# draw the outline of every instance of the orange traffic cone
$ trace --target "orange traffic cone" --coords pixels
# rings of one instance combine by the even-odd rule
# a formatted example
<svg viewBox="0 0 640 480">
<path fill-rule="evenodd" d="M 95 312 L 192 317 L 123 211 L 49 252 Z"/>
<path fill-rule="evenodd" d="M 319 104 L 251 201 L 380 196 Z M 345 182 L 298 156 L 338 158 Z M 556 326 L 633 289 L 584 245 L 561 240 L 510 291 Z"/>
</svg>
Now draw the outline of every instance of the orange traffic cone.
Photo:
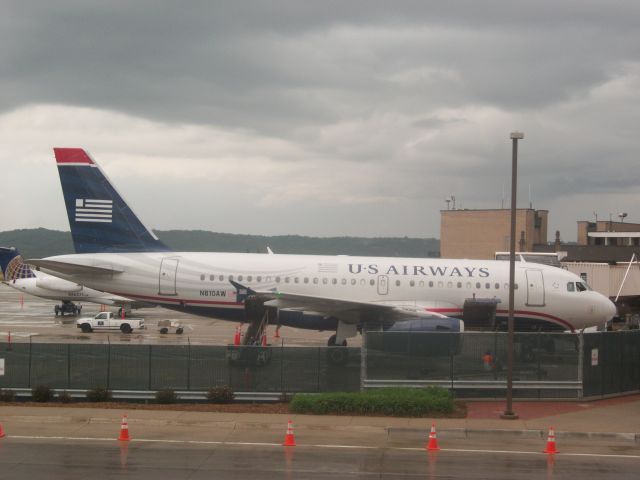
<svg viewBox="0 0 640 480">
<path fill-rule="evenodd" d="M 432 424 L 431 431 L 430 431 L 428 443 L 426 448 L 430 451 L 435 451 L 440 450 L 439 446 L 438 445 L 436 431 L 435 424 Z"/>
<path fill-rule="evenodd" d="M 120 433 L 120 435 L 118 439 L 120 441 L 129 441 L 130 439 L 128 425 L 127 416 L 125 413 L 122 418 Z"/>
<path fill-rule="evenodd" d="M 240 345 L 241 341 L 241 337 L 240 326 L 236 327 L 236 331 L 234 337 L 234 345 L 236 346 Z"/>
<path fill-rule="evenodd" d="M 286 446 L 295 446 L 295 440 L 293 430 L 293 424 L 291 420 L 288 421 L 287 429 L 284 442 L 283 445 Z"/>
<path fill-rule="evenodd" d="M 3 428 L 1 424 L 0 425 L 0 438 L 1 438 L 5 437 L 5 433 Z"/>
<path fill-rule="evenodd" d="M 558 453 L 558 450 L 556 450 L 556 446 L 554 428 L 550 427 L 548 434 L 548 438 L 545 450 L 542 452 L 550 454 Z"/>
</svg>

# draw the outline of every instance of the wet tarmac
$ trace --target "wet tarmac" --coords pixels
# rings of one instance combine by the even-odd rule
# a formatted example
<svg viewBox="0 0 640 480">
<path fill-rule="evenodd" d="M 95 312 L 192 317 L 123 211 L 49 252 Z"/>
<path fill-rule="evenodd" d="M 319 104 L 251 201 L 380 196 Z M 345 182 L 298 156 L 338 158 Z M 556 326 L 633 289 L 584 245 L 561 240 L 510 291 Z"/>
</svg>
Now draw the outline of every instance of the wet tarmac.
<svg viewBox="0 0 640 480">
<path fill-rule="evenodd" d="M 88 334 L 81 333 L 75 323 L 78 317 L 66 315 L 55 317 L 54 308 L 59 302 L 39 298 L 23 294 L 4 284 L 0 284 L 0 341 L 6 341 L 10 336 L 11 342 L 51 342 L 56 343 L 83 342 L 100 343 L 124 341 L 128 343 L 167 344 L 197 344 L 226 345 L 232 343 L 237 323 L 214 318 L 201 317 L 157 307 L 138 309 L 133 312 L 132 316 L 145 318 L 146 331 L 125 335 L 115 332 L 95 332 Z M 269 343 L 273 345 L 282 344 L 286 346 L 326 346 L 328 338 L 335 332 L 328 331 L 322 332 L 284 327 L 279 330 L 279 338 L 275 338 L 275 326 L 269 326 L 267 331 Z M 158 322 L 164 320 L 177 320 L 184 326 L 184 332 L 181 336 L 174 333 L 160 334 L 158 326 Z M 100 304 L 82 303 L 82 312 L 80 316 L 91 316 L 102 310 Z M 349 340 L 349 345 L 357 347 L 362 344 L 359 336 Z M 117 311 L 117 307 L 108 307 L 107 310 Z"/>
</svg>

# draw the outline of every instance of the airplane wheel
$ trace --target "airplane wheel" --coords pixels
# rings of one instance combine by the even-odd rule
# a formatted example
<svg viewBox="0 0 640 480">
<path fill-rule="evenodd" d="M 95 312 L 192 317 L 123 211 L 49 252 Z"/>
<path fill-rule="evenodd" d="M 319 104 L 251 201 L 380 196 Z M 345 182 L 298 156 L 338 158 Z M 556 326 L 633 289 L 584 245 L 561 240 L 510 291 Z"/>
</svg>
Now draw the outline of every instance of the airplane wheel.
<svg viewBox="0 0 640 480">
<path fill-rule="evenodd" d="M 345 338 L 345 341 L 344 339 L 341 345 L 336 345 L 336 334 L 333 334 L 328 340 L 328 345 L 329 347 L 336 346 L 341 346 L 345 347 L 347 346 L 347 342 Z"/>
<path fill-rule="evenodd" d="M 347 348 L 343 347 L 331 347 L 327 349 L 327 359 L 330 364 L 337 365 L 342 365 L 346 364 L 348 360 L 349 352 Z"/>
</svg>

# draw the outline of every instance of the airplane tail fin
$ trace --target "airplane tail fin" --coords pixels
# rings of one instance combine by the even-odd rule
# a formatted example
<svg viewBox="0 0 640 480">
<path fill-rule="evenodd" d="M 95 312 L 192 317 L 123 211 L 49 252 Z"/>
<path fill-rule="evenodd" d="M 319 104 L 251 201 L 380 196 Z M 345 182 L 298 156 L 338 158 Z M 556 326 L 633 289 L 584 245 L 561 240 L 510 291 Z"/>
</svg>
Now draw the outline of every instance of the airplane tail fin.
<svg viewBox="0 0 640 480">
<path fill-rule="evenodd" d="M 97 163 L 82 148 L 54 148 L 55 155 L 74 245 L 76 253 L 129 252 L 146 252 L 169 251 L 170 249 L 157 238 L 154 233 L 141 222 L 114 187 Z"/>
<path fill-rule="evenodd" d="M 0 247 L 0 280 L 8 282 L 14 280 L 24 278 L 34 278 L 35 275 L 29 266 L 25 264 L 23 258 L 15 248 Z"/>
</svg>

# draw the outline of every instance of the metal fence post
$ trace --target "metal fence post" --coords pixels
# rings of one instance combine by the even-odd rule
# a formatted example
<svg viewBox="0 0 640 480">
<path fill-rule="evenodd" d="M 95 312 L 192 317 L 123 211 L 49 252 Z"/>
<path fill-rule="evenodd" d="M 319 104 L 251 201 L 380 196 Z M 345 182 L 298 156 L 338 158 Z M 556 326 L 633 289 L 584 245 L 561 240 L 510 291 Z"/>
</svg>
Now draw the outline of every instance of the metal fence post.
<svg viewBox="0 0 640 480">
<path fill-rule="evenodd" d="M 188 337 L 187 353 L 188 353 L 187 357 L 188 361 L 187 366 L 187 390 L 190 390 L 190 386 L 191 366 L 191 349 L 190 340 Z"/>
<path fill-rule="evenodd" d="M 578 392 L 578 398 L 581 399 L 584 397 L 584 391 L 585 387 L 584 382 L 584 333 L 580 331 L 578 338 L 578 343 L 579 347 L 578 352 L 578 380 L 582 387 Z"/>
<path fill-rule="evenodd" d="M 108 391 L 110 387 L 110 379 L 111 349 L 111 345 L 109 336 L 107 336 L 108 345 L 107 352 L 107 383 L 106 387 Z"/>
<path fill-rule="evenodd" d="M 152 359 L 152 345 L 149 345 L 148 352 L 148 390 L 151 391 L 152 375 L 151 369 Z"/>
<path fill-rule="evenodd" d="M 31 338 L 30 336 L 29 347 L 29 354 L 28 373 L 28 387 L 31 388 L 31 380 L 32 360 L 32 343 Z"/>
<path fill-rule="evenodd" d="M 361 360 L 360 365 L 361 369 L 360 374 L 360 391 L 363 392 L 365 391 L 365 385 L 367 377 L 367 342 L 368 334 L 366 328 L 363 328 L 362 333 L 362 339 L 360 359 Z"/>
<path fill-rule="evenodd" d="M 70 389 L 71 387 L 71 344 L 67 344 L 67 388 Z"/>
</svg>

